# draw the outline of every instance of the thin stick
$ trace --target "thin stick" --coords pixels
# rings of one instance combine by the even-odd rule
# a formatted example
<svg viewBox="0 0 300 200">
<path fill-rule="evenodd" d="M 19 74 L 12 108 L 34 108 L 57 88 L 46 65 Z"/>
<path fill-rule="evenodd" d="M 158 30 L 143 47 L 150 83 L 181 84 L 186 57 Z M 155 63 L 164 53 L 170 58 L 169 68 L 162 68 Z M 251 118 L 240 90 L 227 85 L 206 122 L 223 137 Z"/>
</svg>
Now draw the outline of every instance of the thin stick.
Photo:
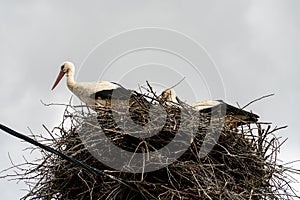
<svg viewBox="0 0 300 200">
<path fill-rule="evenodd" d="M 175 87 L 181 83 L 182 81 L 183 83 L 183 80 L 187 77 L 183 77 L 180 81 L 168 89 L 171 89 Z"/>
<path fill-rule="evenodd" d="M 87 170 L 87 171 L 97 173 L 97 174 L 106 176 L 124 185 L 133 189 L 133 188 L 126 183 L 120 180 L 114 176 L 109 174 L 107 174 L 97 169 L 78 160 L 74 158 L 60 152 L 48 146 L 42 144 L 23 134 L 17 132 L 1 124 L 0 125 L 0 129 L 1 129 L 9 134 L 14 136 L 18 138 L 26 141 L 47 151 L 59 156 L 64 159 L 73 163 Z"/>
<path fill-rule="evenodd" d="M 240 109 L 242 109 L 242 110 L 251 104 L 255 102 L 263 99 L 271 96 L 274 96 L 274 94 L 268 94 L 270 95 L 266 95 L 256 99 L 250 102 Z"/>
</svg>

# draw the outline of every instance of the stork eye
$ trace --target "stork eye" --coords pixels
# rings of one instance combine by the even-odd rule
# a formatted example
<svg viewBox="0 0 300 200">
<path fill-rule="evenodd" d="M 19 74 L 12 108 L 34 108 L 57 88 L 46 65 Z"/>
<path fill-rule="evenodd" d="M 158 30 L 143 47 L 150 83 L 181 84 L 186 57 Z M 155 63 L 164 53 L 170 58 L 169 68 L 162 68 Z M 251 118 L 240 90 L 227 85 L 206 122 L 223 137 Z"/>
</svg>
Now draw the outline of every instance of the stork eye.
<svg viewBox="0 0 300 200">
<path fill-rule="evenodd" d="M 61 72 L 64 68 L 64 65 L 61 66 Z"/>
</svg>

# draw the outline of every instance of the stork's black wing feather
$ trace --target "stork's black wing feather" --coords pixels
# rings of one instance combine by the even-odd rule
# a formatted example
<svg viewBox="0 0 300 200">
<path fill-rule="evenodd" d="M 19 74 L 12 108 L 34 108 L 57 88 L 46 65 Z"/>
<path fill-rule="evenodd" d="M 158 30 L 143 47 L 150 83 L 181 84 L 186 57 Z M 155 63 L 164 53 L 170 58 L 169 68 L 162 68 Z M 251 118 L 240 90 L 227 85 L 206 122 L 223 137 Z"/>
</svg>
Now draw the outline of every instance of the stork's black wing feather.
<svg viewBox="0 0 300 200">
<path fill-rule="evenodd" d="M 225 102 L 221 100 L 216 100 L 218 101 L 224 105 L 226 106 L 226 116 L 235 116 L 241 120 L 243 121 L 256 122 L 258 121 L 259 116 L 255 114 L 241 109 L 226 103 Z M 212 108 L 207 108 L 200 111 L 202 113 L 208 113 L 212 112 Z"/>
<path fill-rule="evenodd" d="M 241 109 L 228 104 L 226 104 L 226 113 L 234 115 L 240 115 L 247 116 L 249 121 L 258 121 L 256 120 L 260 117 L 259 116 L 255 114 Z"/>
<path fill-rule="evenodd" d="M 119 88 L 107 90 L 104 90 L 98 91 L 90 96 L 91 98 L 98 99 L 111 99 L 126 100 L 130 99 L 130 97 L 132 93 L 131 91 L 126 89 L 122 87 L 119 87 Z"/>
</svg>

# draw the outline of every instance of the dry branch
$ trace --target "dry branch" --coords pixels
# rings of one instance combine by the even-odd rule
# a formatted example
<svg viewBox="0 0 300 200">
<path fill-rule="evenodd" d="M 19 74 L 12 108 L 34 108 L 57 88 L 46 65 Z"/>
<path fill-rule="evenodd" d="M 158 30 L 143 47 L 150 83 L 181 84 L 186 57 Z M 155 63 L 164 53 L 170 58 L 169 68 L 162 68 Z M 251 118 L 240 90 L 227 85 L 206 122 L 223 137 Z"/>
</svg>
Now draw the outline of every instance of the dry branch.
<svg viewBox="0 0 300 200">
<path fill-rule="evenodd" d="M 250 199 L 254 200 L 265 199 L 293 199 L 297 197 L 290 185 L 294 180 L 287 175 L 300 172 L 279 164 L 277 158 L 277 154 L 282 143 L 276 135 L 277 131 L 285 127 L 276 127 L 272 129 L 269 124 L 260 123 L 243 125 L 242 127 L 224 126 L 216 144 L 207 156 L 200 157 L 199 152 L 211 120 L 209 115 L 196 112 L 187 107 L 184 112 L 175 106 L 160 105 L 158 103 L 153 106 L 163 106 L 167 114 L 166 119 L 161 115 L 156 115 L 156 120 L 165 120 L 165 125 L 156 135 L 145 139 L 135 138 L 129 133 L 119 128 L 114 120 L 114 112 L 121 112 L 117 110 L 99 110 L 97 114 L 87 111 L 85 107 L 74 107 L 67 105 L 61 125 L 50 131 L 45 127 L 47 133 L 51 137 L 36 137 L 51 148 L 65 155 L 53 154 L 42 150 L 43 157 L 35 161 L 19 164 L 12 167 L 17 173 L 4 176 L 11 177 L 17 180 L 26 182 L 29 188 L 28 194 L 22 199 L 171 199 L 223 199 Z M 195 137 L 190 146 L 179 159 L 168 166 L 153 172 L 129 173 L 116 170 L 107 166 L 94 157 L 82 141 L 82 133 L 84 133 L 89 145 L 95 145 L 94 151 L 98 151 L 97 145 L 104 145 L 103 141 L 99 140 L 98 135 L 104 133 L 110 141 L 120 148 L 132 152 L 152 152 L 163 147 L 173 139 L 183 122 L 183 116 L 187 119 L 183 133 L 188 135 L 195 131 L 195 123 L 197 124 Z M 132 120 L 139 126 L 150 123 L 151 119 L 147 113 L 149 107 L 142 100 L 131 107 Z M 72 158 L 85 165 L 79 165 L 67 158 Z M 154 95 L 150 98 L 160 102 L 159 97 Z M 85 164 L 86 165 L 95 170 L 86 169 Z M 132 131 L 136 127 L 129 127 Z M 154 123 L 153 130 L 157 128 Z"/>
</svg>

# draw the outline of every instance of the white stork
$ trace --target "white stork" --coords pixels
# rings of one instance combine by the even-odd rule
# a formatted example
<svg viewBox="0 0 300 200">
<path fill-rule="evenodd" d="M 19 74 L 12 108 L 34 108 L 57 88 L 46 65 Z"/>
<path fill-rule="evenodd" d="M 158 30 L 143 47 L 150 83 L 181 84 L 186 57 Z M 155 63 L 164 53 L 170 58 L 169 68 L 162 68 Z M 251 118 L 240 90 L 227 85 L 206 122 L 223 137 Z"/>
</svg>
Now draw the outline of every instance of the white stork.
<svg viewBox="0 0 300 200">
<path fill-rule="evenodd" d="M 212 108 L 213 108 L 220 105 L 226 105 L 226 122 L 229 123 L 234 123 L 238 125 L 241 125 L 245 123 L 243 122 L 257 122 L 259 116 L 250 112 L 246 111 L 228 104 L 221 100 L 207 100 L 199 102 L 198 102 L 191 105 L 191 106 L 194 110 L 198 110 L 199 112 L 206 113 L 210 112 Z M 167 101 L 168 102 L 172 102 L 168 104 L 170 104 L 178 106 L 177 102 L 181 104 L 183 103 L 177 96 L 175 90 L 173 89 L 167 89 L 163 91 L 161 95 L 163 100 Z M 173 104 L 171 103 L 174 102 Z"/>
<path fill-rule="evenodd" d="M 173 104 L 177 102 L 177 98 L 176 93 L 174 89 L 167 89 L 163 91 L 160 96 L 161 96 L 161 100 L 167 104 L 168 105 L 175 105 L 177 104 Z"/>
<path fill-rule="evenodd" d="M 106 81 L 92 82 L 74 82 L 75 67 L 73 63 L 66 61 L 62 65 L 58 76 L 52 88 L 52 90 L 54 89 L 66 73 L 67 79 L 67 85 L 71 92 L 76 95 L 79 99 L 90 107 L 94 110 L 98 107 L 111 107 L 112 101 L 120 101 L 129 100 L 133 91 L 128 90 L 124 88 L 120 85 L 115 83 Z"/>
<path fill-rule="evenodd" d="M 224 101 L 220 100 L 206 100 L 204 101 L 199 102 L 192 104 L 192 106 L 193 108 L 200 111 L 201 112 L 210 112 L 212 108 L 220 105 L 224 105 L 225 103 L 226 109 L 226 121 L 227 123 L 236 124 L 236 126 L 242 125 L 246 123 L 246 122 L 250 123 L 254 123 L 258 121 L 259 116 L 250 112 L 246 111 L 226 103 Z"/>
<path fill-rule="evenodd" d="M 169 106 L 173 106 L 179 108 L 186 107 L 190 107 L 190 105 L 189 105 L 184 102 L 180 100 L 176 93 L 174 89 L 170 88 L 165 89 L 163 92 L 162 92 L 160 96 L 161 96 L 161 101 L 164 102 L 165 102 L 165 104 Z"/>
</svg>

